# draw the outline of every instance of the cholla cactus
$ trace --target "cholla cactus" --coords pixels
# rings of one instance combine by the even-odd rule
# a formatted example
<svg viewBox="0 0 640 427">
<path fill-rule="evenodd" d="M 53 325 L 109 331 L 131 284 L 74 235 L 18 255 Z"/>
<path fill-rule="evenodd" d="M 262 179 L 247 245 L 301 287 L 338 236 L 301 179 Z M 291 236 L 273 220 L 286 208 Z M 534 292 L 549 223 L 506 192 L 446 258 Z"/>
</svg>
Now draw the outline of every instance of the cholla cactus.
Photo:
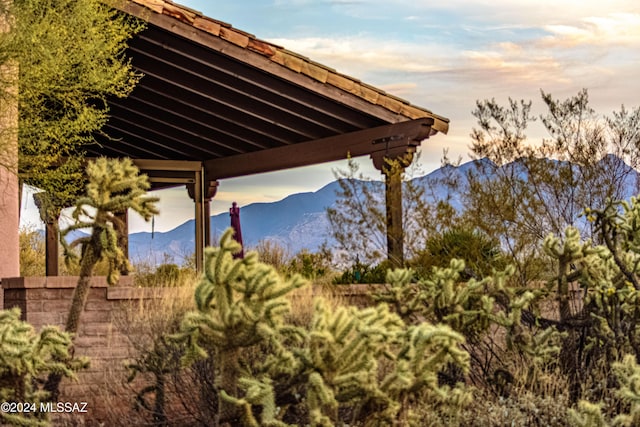
<svg viewBox="0 0 640 427">
<path fill-rule="evenodd" d="M 43 328 L 40 333 L 36 334 L 32 326 L 20 320 L 20 311 L 18 308 L 0 311 L 0 402 L 18 402 L 36 406 L 27 408 L 32 412 L 14 413 L 4 410 L 0 414 L 0 420 L 10 424 L 27 426 L 32 425 L 48 425 L 45 413 L 39 413 L 39 404 L 48 398 L 47 393 L 37 387 L 37 380 L 43 373 L 54 372 L 62 376 L 74 378 L 77 370 L 87 365 L 86 359 L 81 359 L 70 365 L 59 361 L 68 359 L 71 342 L 69 334 L 62 332 L 57 328 L 49 326 Z M 38 409 L 35 414 L 32 408 Z"/>
<path fill-rule="evenodd" d="M 219 409 L 218 422 L 249 426 L 284 426 L 283 418 L 287 412 L 279 404 L 283 396 L 306 396 L 296 404 L 303 405 L 312 426 L 333 426 L 345 422 L 369 425 L 408 425 L 411 417 L 408 402 L 423 398 L 458 407 L 467 402 L 469 397 L 462 387 L 449 388 L 439 384 L 438 374 L 452 363 L 464 371 L 468 369 L 469 355 L 461 348 L 464 338 L 448 327 L 422 324 L 409 327 L 384 304 L 369 308 L 341 307 L 333 308 L 323 298 L 315 301 L 313 319 L 308 329 L 297 328 L 286 323 L 288 308 L 286 294 L 305 283 L 295 276 L 286 282 L 270 267 L 258 262 L 256 254 L 251 253 L 241 260 L 232 258 L 240 249 L 229 230 L 222 235 L 219 248 L 208 248 L 205 252 L 205 272 L 195 294 L 196 309 L 184 316 L 181 333 L 174 337 L 187 343 L 185 363 L 210 355 L 215 359 Z M 345 421 L 342 409 L 348 409 L 351 418 Z"/>
<path fill-rule="evenodd" d="M 603 358 L 609 365 L 621 358 L 623 353 L 631 352 L 640 357 L 640 343 L 637 331 L 640 325 L 637 313 L 640 308 L 640 299 L 637 294 L 640 290 L 640 200 L 632 197 L 630 201 L 608 202 L 603 210 L 586 209 L 585 213 L 590 221 L 594 221 L 596 228 L 596 238 L 603 244 L 596 246 L 590 240 L 582 241 L 580 235 L 576 229 L 568 227 L 563 238 L 550 235 L 545 241 L 544 247 L 547 253 L 557 259 L 559 265 L 557 281 L 562 286 L 571 281 L 577 281 L 584 292 L 582 317 L 589 328 L 583 354 L 583 359 L 575 361 L 581 365 L 575 367 L 577 372 L 588 372 L 591 367 L 597 366 L 597 361 Z"/>
<path fill-rule="evenodd" d="M 378 300 L 391 303 L 398 314 L 413 325 L 425 320 L 438 324 L 443 324 L 465 337 L 464 349 L 472 353 L 474 379 L 485 382 L 490 386 L 495 385 L 493 379 L 496 372 L 507 371 L 512 368 L 490 356 L 496 351 L 516 351 L 531 358 L 531 368 L 540 367 L 560 352 L 558 343 L 562 335 L 553 326 L 546 329 L 528 328 L 523 321 L 523 313 L 530 314 L 541 292 L 537 291 L 528 291 L 517 294 L 507 284 L 515 269 L 509 265 L 502 271 L 497 271 L 481 280 L 473 279 L 462 281 L 460 274 L 465 270 L 465 261 L 453 258 L 447 268 L 434 267 L 431 277 L 412 283 L 413 275 L 409 270 L 388 271 L 386 287 L 375 295 Z M 506 337 L 506 347 L 502 348 L 491 338 L 500 328 Z M 461 377 L 454 370 L 450 375 L 454 380 Z"/>
<path fill-rule="evenodd" d="M 205 347 L 213 347 L 215 351 L 216 380 L 219 393 L 219 417 L 221 421 L 229 422 L 239 417 L 239 380 L 242 374 L 240 361 L 243 357 L 242 349 L 266 343 L 278 346 L 284 324 L 284 316 L 288 311 L 289 304 L 285 294 L 306 284 L 298 275 L 284 282 L 272 267 L 259 263 L 256 252 L 249 252 L 244 259 L 234 259 L 233 254 L 238 253 L 242 247 L 233 238 L 233 229 L 227 229 L 220 239 L 220 248 L 206 248 L 205 253 L 204 274 L 195 292 L 196 311 L 188 312 L 182 322 L 182 333 L 177 337 L 187 341 L 189 345 L 184 361 L 189 363 L 199 357 L 208 357 Z"/>
<path fill-rule="evenodd" d="M 104 258 L 108 260 L 109 268 L 108 281 L 111 285 L 118 280 L 120 269 L 130 269 L 128 261 L 118 243 L 118 233 L 126 233 L 123 223 L 115 215 L 131 209 L 139 214 L 146 220 L 158 213 L 155 204 L 159 199 L 145 195 L 150 186 L 146 175 L 140 175 L 138 169 L 130 159 L 115 159 L 99 158 L 87 165 L 88 182 L 85 195 L 77 201 L 73 216 L 76 222 L 61 233 L 62 241 L 65 252 L 65 261 L 68 263 L 77 258 L 77 254 L 71 249 L 81 245 L 80 275 L 74 294 L 72 305 L 65 330 L 76 333 L 78 327 L 79 317 L 84 307 L 89 286 L 89 281 L 96 263 Z M 91 234 L 86 237 L 81 237 L 68 244 L 64 237 L 73 230 L 91 228 Z"/>
<path fill-rule="evenodd" d="M 65 330 L 73 334 L 78 331 L 81 313 L 84 309 L 90 286 L 90 279 L 96 264 L 103 258 L 108 260 L 109 268 L 108 281 L 111 285 L 118 280 L 120 269 L 124 267 L 128 268 L 128 261 L 118 243 L 118 233 L 125 233 L 122 222 L 115 215 L 132 209 L 146 220 L 158 212 L 154 204 L 159 199 L 145 195 L 150 186 L 146 175 L 140 175 L 138 169 L 130 159 L 115 159 L 99 158 L 87 165 L 88 182 L 86 195 L 77 201 L 73 216 L 76 222 L 61 233 L 61 239 L 65 253 L 65 261 L 69 263 L 78 256 L 72 249 L 81 245 L 80 270 L 78 282 L 73 294 L 70 310 L 67 318 Z M 54 399 L 57 397 L 61 376 L 53 372 L 49 377 L 46 387 Z M 64 237 L 72 231 L 91 228 L 91 234 L 87 237 L 81 237 L 68 244 Z"/>
<path fill-rule="evenodd" d="M 613 372 L 619 385 L 616 395 L 625 403 L 628 410 L 618 414 L 609 424 L 602 412 L 603 403 L 591 403 L 583 400 L 579 402 L 577 409 L 569 409 L 569 415 L 571 420 L 574 425 L 587 427 L 602 427 L 608 425 L 623 426 L 628 427 L 640 425 L 640 369 L 634 356 L 626 354 L 621 362 L 617 362 L 612 364 Z M 616 408 L 618 413 L 620 408 Z"/>
<path fill-rule="evenodd" d="M 629 413 L 620 414 L 615 419 L 616 425 L 629 426 L 636 426 L 640 425 L 640 367 L 637 363 L 635 357 L 631 355 L 626 355 L 621 362 L 613 363 L 613 370 L 620 384 L 617 394 L 625 403 L 629 404 Z"/>
<path fill-rule="evenodd" d="M 606 427 L 608 424 L 602 412 L 602 405 L 598 404 L 594 404 L 583 400 L 581 400 L 576 409 L 572 408 L 568 410 L 569 419 L 572 425 L 579 427 Z"/>
</svg>

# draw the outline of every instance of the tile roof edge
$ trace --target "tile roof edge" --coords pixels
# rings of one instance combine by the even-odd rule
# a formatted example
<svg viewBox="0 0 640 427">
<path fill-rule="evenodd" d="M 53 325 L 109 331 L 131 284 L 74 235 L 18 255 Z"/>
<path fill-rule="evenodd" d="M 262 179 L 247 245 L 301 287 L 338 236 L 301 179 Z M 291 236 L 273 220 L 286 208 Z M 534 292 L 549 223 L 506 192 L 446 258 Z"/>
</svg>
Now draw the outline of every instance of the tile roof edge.
<svg viewBox="0 0 640 427">
<path fill-rule="evenodd" d="M 250 33 L 234 28 L 231 24 L 208 17 L 201 12 L 168 0 L 125 0 L 125 2 L 135 3 L 157 13 L 169 16 L 184 23 L 214 36 L 219 37 L 266 57 L 284 67 L 307 76 L 324 84 L 328 84 L 390 111 L 411 119 L 426 117 L 434 118 L 433 130 L 447 134 L 450 119 L 436 114 L 425 108 L 414 105 L 408 101 L 369 84 L 362 82 L 358 79 L 338 72 L 332 68 L 314 61 L 303 55 L 288 50 L 283 47 L 256 37 Z M 208 21 L 214 24 L 213 26 L 201 25 L 194 25 L 199 20 Z M 375 92 L 378 96 L 371 96 L 371 92 Z M 309 71 L 314 68 L 316 72 Z M 214 26 L 219 31 L 214 31 Z"/>
</svg>

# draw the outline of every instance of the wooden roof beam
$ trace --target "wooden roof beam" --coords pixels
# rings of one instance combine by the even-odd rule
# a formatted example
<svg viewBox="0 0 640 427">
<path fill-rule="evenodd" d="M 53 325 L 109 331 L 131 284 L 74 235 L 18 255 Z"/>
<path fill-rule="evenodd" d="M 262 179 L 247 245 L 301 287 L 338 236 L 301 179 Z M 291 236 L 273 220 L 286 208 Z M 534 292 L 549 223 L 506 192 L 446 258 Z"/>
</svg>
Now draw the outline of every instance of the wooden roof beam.
<svg viewBox="0 0 640 427">
<path fill-rule="evenodd" d="M 213 180 L 242 176 L 279 170 L 344 159 L 349 155 L 354 157 L 388 151 L 402 147 L 414 147 L 431 135 L 434 118 L 421 118 L 413 120 L 357 131 L 271 149 L 209 160 L 204 162 L 206 173 Z"/>
</svg>

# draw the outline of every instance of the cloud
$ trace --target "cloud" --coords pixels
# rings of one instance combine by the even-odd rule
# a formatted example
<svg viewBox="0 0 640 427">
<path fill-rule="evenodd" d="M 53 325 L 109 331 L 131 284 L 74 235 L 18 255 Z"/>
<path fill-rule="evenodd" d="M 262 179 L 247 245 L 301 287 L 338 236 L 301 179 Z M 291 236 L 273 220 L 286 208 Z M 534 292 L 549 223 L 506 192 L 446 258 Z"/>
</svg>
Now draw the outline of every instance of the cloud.
<svg viewBox="0 0 640 427">
<path fill-rule="evenodd" d="M 548 25 L 543 27 L 551 34 L 544 39 L 542 44 L 551 47 L 569 48 L 583 45 L 608 47 L 617 46 L 640 47 L 640 13 L 613 13 L 605 16 L 592 16 L 584 18 L 574 25 Z"/>
</svg>

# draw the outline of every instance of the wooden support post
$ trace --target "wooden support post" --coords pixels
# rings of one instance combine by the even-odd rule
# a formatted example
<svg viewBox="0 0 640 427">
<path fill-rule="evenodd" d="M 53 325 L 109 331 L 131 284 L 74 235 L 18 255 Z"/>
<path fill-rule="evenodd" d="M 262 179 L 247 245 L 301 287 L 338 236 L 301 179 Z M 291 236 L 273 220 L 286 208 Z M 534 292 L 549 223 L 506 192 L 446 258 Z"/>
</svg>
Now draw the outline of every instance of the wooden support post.
<svg viewBox="0 0 640 427">
<path fill-rule="evenodd" d="M 204 216 L 203 189 L 203 172 L 201 170 L 195 172 L 194 192 L 195 212 L 195 257 L 196 271 L 199 273 L 203 271 L 204 251 L 205 244 L 204 237 L 204 228 L 203 224 Z"/>
<path fill-rule="evenodd" d="M 45 272 L 46 276 L 59 276 L 59 221 L 61 209 L 54 204 L 51 194 L 46 192 L 40 192 L 33 195 L 34 202 L 38 209 L 40 218 L 45 225 Z"/>
<path fill-rule="evenodd" d="M 385 190 L 387 237 L 387 256 L 392 268 L 402 268 L 404 265 L 404 244 L 402 183 L 404 170 L 412 161 L 415 148 L 408 146 L 371 155 L 375 166 L 385 175 Z"/>
<path fill-rule="evenodd" d="M 386 210 L 387 232 L 387 255 L 392 267 L 397 268 L 403 267 L 404 261 L 404 247 L 403 243 L 404 239 L 403 220 L 402 191 L 402 174 L 389 171 L 383 171 L 385 178 L 385 192 Z"/>
<path fill-rule="evenodd" d="M 128 236 L 129 232 L 128 221 L 128 211 L 124 211 L 115 215 L 118 222 L 116 229 L 117 236 L 118 240 L 118 244 L 119 248 L 123 251 L 125 258 L 129 259 L 129 253 Z M 128 268 L 122 268 L 120 272 L 121 275 L 125 276 L 129 274 Z"/>
<path fill-rule="evenodd" d="M 210 207 L 211 201 L 217 192 L 218 185 L 219 185 L 218 181 L 208 181 L 208 184 L 205 185 L 204 204 L 204 246 L 207 247 L 211 245 L 211 218 Z"/>
<path fill-rule="evenodd" d="M 200 170 L 193 171 L 194 175 L 194 183 L 186 185 L 188 191 L 189 197 L 193 199 L 195 206 L 195 258 L 196 270 L 198 273 L 202 272 L 204 257 L 204 248 L 210 244 L 210 201 L 215 195 L 217 191 L 218 181 L 210 181 L 205 185 L 205 178 L 204 169 L 200 167 Z"/>
<path fill-rule="evenodd" d="M 46 276 L 59 276 L 59 236 L 57 219 L 48 221 L 45 224 L 45 272 Z"/>
</svg>

